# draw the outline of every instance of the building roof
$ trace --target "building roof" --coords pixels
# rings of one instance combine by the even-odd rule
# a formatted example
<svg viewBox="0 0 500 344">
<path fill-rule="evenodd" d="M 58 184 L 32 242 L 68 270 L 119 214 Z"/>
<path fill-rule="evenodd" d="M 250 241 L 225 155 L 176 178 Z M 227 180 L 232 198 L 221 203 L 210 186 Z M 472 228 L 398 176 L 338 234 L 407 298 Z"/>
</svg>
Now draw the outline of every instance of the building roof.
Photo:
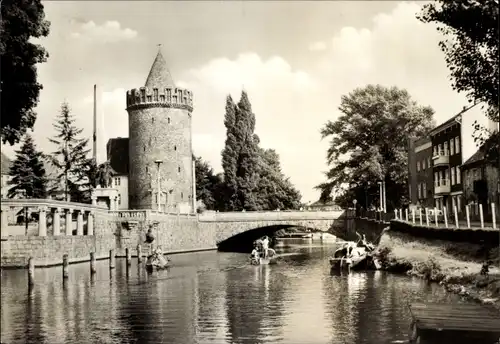
<svg viewBox="0 0 500 344">
<path fill-rule="evenodd" d="M 11 160 L 2 152 L 1 155 L 1 173 L 2 175 L 10 173 L 9 172 L 10 168 L 12 164 Z"/>
<path fill-rule="evenodd" d="M 173 79 L 167 66 L 167 64 L 160 50 L 159 50 L 157 55 L 154 61 L 146 81 L 145 86 L 150 89 L 157 88 L 175 87 Z"/>
<path fill-rule="evenodd" d="M 119 175 L 128 175 L 129 167 L 129 138 L 113 138 L 108 141 L 107 146 L 107 158 L 110 163 L 111 168 Z"/>
<path fill-rule="evenodd" d="M 485 154 L 484 149 L 480 148 L 463 164 L 462 163 L 462 167 L 469 167 L 469 166 L 479 162 L 483 161 L 485 157 Z"/>
</svg>

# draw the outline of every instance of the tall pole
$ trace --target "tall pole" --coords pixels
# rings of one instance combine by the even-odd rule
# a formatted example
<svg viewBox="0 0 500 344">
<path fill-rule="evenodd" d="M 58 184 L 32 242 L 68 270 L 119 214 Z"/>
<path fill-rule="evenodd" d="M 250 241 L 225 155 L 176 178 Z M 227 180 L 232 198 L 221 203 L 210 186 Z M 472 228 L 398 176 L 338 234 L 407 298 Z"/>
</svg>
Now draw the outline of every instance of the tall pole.
<svg viewBox="0 0 500 344">
<path fill-rule="evenodd" d="M 196 206 L 197 202 L 196 195 L 196 172 L 195 167 L 196 169 L 195 161 L 193 158 L 192 163 L 192 176 L 193 180 L 192 187 L 193 191 L 192 192 L 193 212 L 194 213 L 196 214 L 197 211 Z"/>
<path fill-rule="evenodd" d="M 97 161 L 96 157 L 97 155 L 97 137 L 96 133 L 97 121 L 96 116 L 97 118 L 96 109 L 96 84 L 94 84 L 94 91 L 93 98 L 94 96 L 93 113 L 93 155 L 94 163 L 98 162 Z"/>
<path fill-rule="evenodd" d="M 384 179 L 382 183 L 383 197 L 383 212 L 385 213 L 387 212 L 386 201 L 386 184 Z"/>
</svg>

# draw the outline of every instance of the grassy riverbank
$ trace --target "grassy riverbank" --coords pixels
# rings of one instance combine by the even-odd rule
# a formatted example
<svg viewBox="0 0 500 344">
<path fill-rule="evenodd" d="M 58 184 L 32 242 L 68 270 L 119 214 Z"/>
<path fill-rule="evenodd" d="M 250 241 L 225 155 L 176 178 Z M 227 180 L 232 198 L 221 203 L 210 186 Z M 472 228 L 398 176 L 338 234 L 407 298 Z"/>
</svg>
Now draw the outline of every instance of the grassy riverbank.
<svg viewBox="0 0 500 344">
<path fill-rule="evenodd" d="M 444 286 L 448 291 L 456 293 L 479 302 L 491 304 L 500 310 L 500 276 L 498 248 L 489 249 L 489 258 L 492 263 L 488 275 L 481 275 L 480 272 L 487 253 L 481 246 L 467 243 L 455 243 L 443 241 L 430 241 L 411 237 L 405 234 L 390 232 L 385 232 L 381 238 L 376 254 L 381 261 L 383 270 L 401 273 L 405 273 L 423 278 L 431 282 L 437 282 Z"/>
</svg>

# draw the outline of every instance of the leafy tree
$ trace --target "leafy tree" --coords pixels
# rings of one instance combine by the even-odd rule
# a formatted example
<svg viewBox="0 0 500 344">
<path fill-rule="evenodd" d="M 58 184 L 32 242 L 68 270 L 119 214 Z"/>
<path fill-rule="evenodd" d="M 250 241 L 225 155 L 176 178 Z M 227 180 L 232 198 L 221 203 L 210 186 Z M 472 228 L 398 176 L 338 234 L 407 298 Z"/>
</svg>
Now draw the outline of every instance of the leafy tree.
<svg viewBox="0 0 500 344">
<path fill-rule="evenodd" d="M 51 154 L 53 164 L 59 171 L 57 178 L 64 186 L 64 193 L 67 200 L 73 198 L 81 200 L 84 196 L 80 192 L 89 193 L 90 186 L 89 182 L 91 164 L 87 156 L 90 150 L 87 149 L 88 139 L 78 137 L 82 133 L 83 129 L 77 128 L 74 123 L 75 121 L 74 116 L 71 115 L 69 106 L 65 101 L 61 106 L 61 111 L 54 124 L 57 134 L 48 140 L 57 146 L 57 150 Z"/>
<path fill-rule="evenodd" d="M 299 209 L 301 205 L 300 201 L 301 197 L 300 193 L 293 185 L 287 177 L 282 173 L 278 154 L 272 149 L 265 150 L 260 148 L 259 161 L 259 178 L 257 190 L 258 190 L 258 209 L 261 210 L 288 209 Z"/>
<path fill-rule="evenodd" d="M 240 145 L 236 137 L 235 127 L 236 115 L 236 105 L 229 94 L 226 101 L 226 110 L 224 122 L 226 129 L 226 137 L 225 146 L 222 152 L 222 165 L 224 173 L 225 200 L 224 201 L 228 210 L 232 210 L 236 209 L 237 183 L 236 177 L 238 153 L 240 149 Z"/>
<path fill-rule="evenodd" d="M 255 191 L 257 187 L 258 171 L 258 137 L 254 134 L 255 126 L 255 116 L 252 111 L 250 102 L 246 93 L 243 91 L 236 110 L 235 131 L 237 140 L 240 145 L 240 149 L 237 161 L 237 169 L 236 173 L 237 179 L 237 197 L 238 201 L 237 205 L 242 209 L 249 210 L 257 210 Z"/>
<path fill-rule="evenodd" d="M 355 191 L 354 195 L 361 206 L 368 207 L 364 194 L 376 193 L 378 187 L 377 182 L 384 179 L 386 183 L 387 204 L 389 209 L 400 205 L 407 196 L 407 174 L 408 140 L 422 135 L 432 128 L 433 124 L 432 118 L 433 110 L 429 107 L 418 106 L 411 98 L 407 91 L 393 87 L 389 88 L 378 85 L 369 85 L 363 88 L 357 88 L 346 96 L 342 96 L 339 109 L 342 114 L 335 122 L 328 121 L 322 129 L 321 133 L 323 138 L 331 137 L 330 146 L 327 152 L 327 159 L 330 170 L 326 173 L 327 181 L 317 186 L 321 193 L 321 201 L 328 200 L 333 190 L 341 190 L 347 185 Z"/>
<path fill-rule="evenodd" d="M 438 29 L 447 38 L 438 43 L 445 54 L 446 62 L 451 72 L 452 87 L 458 91 L 465 93 L 471 101 L 485 103 L 488 116 L 497 123 L 500 121 L 498 105 L 499 97 L 499 7 L 498 0 L 485 0 L 481 1 L 473 0 L 438 0 L 423 7 L 422 13 L 418 16 L 421 21 L 427 23 L 434 23 L 438 25 Z M 485 149 L 487 153 L 487 158 L 498 163 L 498 152 L 500 148 L 500 138 L 498 134 L 491 140 L 487 140 L 492 133 L 482 126 L 476 126 L 476 141 L 481 145 L 486 143 Z"/>
<path fill-rule="evenodd" d="M 37 73 L 36 64 L 46 61 L 48 55 L 43 47 L 30 41 L 31 37 L 38 38 L 47 36 L 49 32 L 49 22 L 44 19 L 44 8 L 40 0 L 5 0 L 1 3 L 0 34 L 0 55 L 2 59 L 0 66 L 0 91 L 2 100 L 0 105 L 1 121 L 1 134 L 3 143 L 8 142 L 12 145 L 18 143 L 27 130 L 33 128 L 36 118 L 36 114 L 33 109 L 38 103 L 39 92 L 42 87 L 37 81 Z"/>
<path fill-rule="evenodd" d="M 196 196 L 198 200 L 201 200 L 208 210 L 218 210 L 223 206 L 222 204 L 224 200 L 220 191 L 222 183 L 221 176 L 214 174 L 213 168 L 205 160 L 204 162 L 200 156 L 195 159 L 196 192 Z"/>
<path fill-rule="evenodd" d="M 46 173 L 43 162 L 43 157 L 42 153 L 36 150 L 36 146 L 32 138 L 29 134 L 26 134 L 23 144 L 20 149 L 16 151 L 16 158 L 10 169 L 9 174 L 12 178 L 8 184 L 13 186 L 8 190 L 8 197 L 11 198 L 23 192 L 27 198 L 45 198 L 47 195 L 47 182 Z"/>
</svg>

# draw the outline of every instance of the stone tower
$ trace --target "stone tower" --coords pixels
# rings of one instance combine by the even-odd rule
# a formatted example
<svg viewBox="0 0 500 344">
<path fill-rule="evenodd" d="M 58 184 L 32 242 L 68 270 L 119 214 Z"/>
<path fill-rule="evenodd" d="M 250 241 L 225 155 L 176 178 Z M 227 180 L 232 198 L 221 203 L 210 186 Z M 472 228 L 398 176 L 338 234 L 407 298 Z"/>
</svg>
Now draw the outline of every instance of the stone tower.
<svg viewBox="0 0 500 344">
<path fill-rule="evenodd" d="M 127 91 L 127 97 L 126 101 L 129 118 L 129 209 L 158 209 L 158 176 L 160 176 L 160 211 L 169 212 L 193 212 L 195 191 L 193 183 L 194 169 L 192 149 L 192 123 L 191 118 L 193 109 L 192 92 L 176 87 L 161 51 L 158 51 L 146 81 L 145 86 Z M 156 162 L 161 161 L 159 170 Z"/>
</svg>

